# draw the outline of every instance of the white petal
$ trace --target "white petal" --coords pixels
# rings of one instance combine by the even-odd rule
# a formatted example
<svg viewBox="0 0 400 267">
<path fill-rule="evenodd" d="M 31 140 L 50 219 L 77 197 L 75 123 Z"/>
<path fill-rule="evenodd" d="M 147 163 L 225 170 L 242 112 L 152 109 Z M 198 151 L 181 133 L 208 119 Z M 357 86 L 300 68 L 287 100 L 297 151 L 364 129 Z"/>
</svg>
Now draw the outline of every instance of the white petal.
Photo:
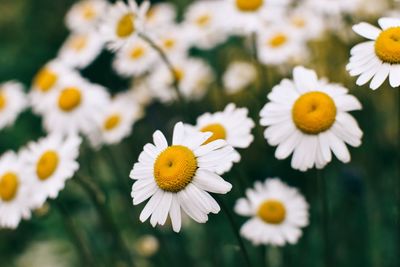
<svg viewBox="0 0 400 267">
<path fill-rule="evenodd" d="M 374 90 L 375 90 L 380 87 L 388 76 L 390 71 L 390 64 L 386 63 L 384 63 L 381 67 L 380 69 L 375 75 L 370 84 L 370 88 Z"/>
<path fill-rule="evenodd" d="M 163 150 L 167 148 L 168 147 L 168 143 L 165 137 L 161 132 L 162 131 L 156 131 L 153 135 L 153 139 L 154 143 L 157 147 L 158 149 Z"/>
<path fill-rule="evenodd" d="M 382 29 L 385 30 L 389 28 L 395 27 L 399 27 L 400 25 L 400 19 L 394 18 L 384 17 L 386 18 L 380 18 L 378 21 L 379 24 Z"/>
<path fill-rule="evenodd" d="M 399 87 L 400 85 L 400 64 L 395 64 L 397 65 L 391 65 L 390 70 L 389 78 L 390 84 L 392 87 Z"/>
<path fill-rule="evenodd" d="M 375 40 L 379 35 L 381 32 L 382 31 L 378 28 L 368 23 L 363 22 L 353 26 L 353 30 L 358 34 L 366 38 L 371 40 Z"/>
<path fill-rule="evenodd" d="M 193 180 L 193 183 L 200 188 L 206 191 L 214 193 L 224 194 L 228 192 L 232 189 L 232 185 L 216 174 L 207 170 L 203 169 L 198 169 L 195 176 Z"/>
</svg>

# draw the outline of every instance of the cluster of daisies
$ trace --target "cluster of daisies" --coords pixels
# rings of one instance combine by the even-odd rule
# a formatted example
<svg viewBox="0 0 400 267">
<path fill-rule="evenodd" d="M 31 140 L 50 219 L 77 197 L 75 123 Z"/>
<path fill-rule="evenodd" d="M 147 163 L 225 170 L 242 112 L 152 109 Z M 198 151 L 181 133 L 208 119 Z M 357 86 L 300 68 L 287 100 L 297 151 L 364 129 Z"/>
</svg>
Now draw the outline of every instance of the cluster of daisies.
<svg viewBox="0 0 400 267">
<path fill-rule="evenodd" d="M 139 5 L 133 0 L 111 4 L 104 0 L 85 0 L 75 3 L 65 18 L 70 34 L 54 59 L 42 66 L 34 78 L 29 93 L 25 94 L 22 84 L 10 82 L 0 84 L 0 130 L 13 124 L 19 113 L 29 107 L 41 117 L 48 136 L 26 146 L 17 153 L 7 152 L 0 157 L 0 227 L 16 228 L 21 219 L 29 218 L 32 210 L 41 206 L 49 198 L 54 199 L 78 170 L 79 147 L 84 136 L 96 150 L 104 145 L 118 144 L 122 139 L 131 135 L 134 124 L 143 114 L 146 106 L 154 100 L 170 103 L 183 97 L 184 101 L 195 101 L 203 98 L 217 77 L 209 64 L 202 59 L 191 55 L 191 49 L 210 50 L 224 43 L 233 35 L 252 40 L 260 63 L 269 66 L 289 65 L 293 71 L 291 79 L 284 79 L 270 90 L 267 102 L 260 112 L 259 124 L 265 127 L 264 136 L 270 146 L 276 147 L 275 157 L 280 160 L 291 157 L 291 167 L 302 172 L 314 168 L 323 169 L 335 157 L 346 164 L 351 158 L 348 146 L 360 147 L 363 133 L 354 118 L 349 112 L 362 109 L 361 103 L 342 86 L 318 77 L 316 71 L 295 64 L 304 61 L 308 41 L 319 37 L 329 27 L 322 18 L 328 16 L 334 18 L 355 12 L 361 7 L 360 1 L 336 0 L 308 0 L 300 1 L 282 0 L 236 0 L 196 1 L 186 9 L 182 21 L 178 22 L 174 5 L 164 3 L 151 6 L 147 1 Z M 147 201 L 140 215 L 141 222 L 149 220 L 153 226 L 165 224 L 169 216 L 174 232 L 180 232 L 184 213 L 198 223 L 205 223 L 210 213 L 219 213 L 220 206 L 210 193 L 227 194 L 233 186 L 221 177 L 241 160 L 241 150 L 248 148 L 254 140 L 252 131 L 256 124 L 249 115 L 248 109 L 229 103 L 224 110 L 199 116 L 194 126 L 179 121 L 174 127 L 171 143 L 159 130 L 153 133 L 153 143 L 146 144 L 130 174 L 134 182 L 131 195 L 135 206 Z M 296 243 L 302 234 L 301 229 L 308 225 L 308 204 L 300 192 L 276 178 L 269 178 L 246 191 L 246 197 L 238 200 L 234 209 L 237 214 L 252 218 L 241 227 L 241 234 L 255 244 L 270 244 L 279 246 Z M 354 31 L 370 40 L 353 48 L 347 68 L 352 76 L 359 76 L 357 84 L 362 85 L 371 80 L 371 88 L 376 89 L 389 77 L 390 86 L 400 86 L 400 19 L 385 18 L 378 21 L 382 29 L 363 23 L 354 26 Z M 132 79 L 131 88 L 112 96 L 108 89 L 83 77 L 80 72 L 94 61 L 105 48 L 115 54 L 112 64 L 114 71 L 123 78 Z M 233 94 L 253 85 L 258 78 L 256 66 L 249 61 L 234 61 L 227 68 L 221 79 L 226 94 Z"/>
</svg>

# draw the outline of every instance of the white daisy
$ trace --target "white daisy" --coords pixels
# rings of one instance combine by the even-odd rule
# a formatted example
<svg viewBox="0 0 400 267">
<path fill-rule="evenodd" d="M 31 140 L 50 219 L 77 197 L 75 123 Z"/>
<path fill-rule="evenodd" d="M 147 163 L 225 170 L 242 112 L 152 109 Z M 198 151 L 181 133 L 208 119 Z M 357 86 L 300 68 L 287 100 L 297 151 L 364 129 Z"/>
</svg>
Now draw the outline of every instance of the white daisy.
<svg viewBox="0 0 400 267">
<path fill-rule="evenodd" d="M 149 1 L 144 1 L 139 7 L 135 0 L 128 0 L 128 5 L 121 1 L 117 1 L 113 6 L 111 6 L 104 16 L 104 20 L 100 28 L 101 35 L 105 40 L 111 50 L 115 50 L 119 49 L 131 41 L 133 37 L 143 30 L 145 17 L 149 7 Z"/>
<path fill-rule="evenodd" d="M 113 65 L 114 70 L 120 75 L 126 77 L 138 76 L 142 75 L 151 70 L 154 64 L 158 59 L 158 54 L 149 44 L 138 37 L 135 37 L 130 43 L 117 52 L 116 57 L 114 60 Z"/>
<path fill-rule="evenodd" d="M 356 83 L 360 86 L 366 84 L 371 80 L 370 88 L 374 90 L 380 87 L 389 76 L 389 82 L 392 87 L 396 87 L 400 86 L 400 19 L 392 18 L 382 18 L 378 20 L 381 29 L 364 22 L 354 26 L 353 29 L 356 33 L 370 40 L 357 45 L 351 49 L 350 63 L 346 67 L 351 76 L 359 76 Z"/>
<path fill-rule="evenodd" d="M 234 94 L 244 89 L 250 85 L 256 80 L 257 76 L 257 71 L 254 65 L 250 63 L 242 61 L 238 61 L 230 64 L 224 74 L 223 77 L 224 90 L 229 94 Z"/>
<path fill-rule="evenodd" d="M 96 29 L 99 23 L 101 18 L 104 14 L 108 6 L 107 1 L 101 0 L 84 0 L 78 2 L 71 7 L 66 16 L 65 21 L 68 28 L 70 30 L 73 32 L 91 32 Z"/>
<path fill-rule="evenodd" d="M 177 15 L 176 7 L 173 4 L 169 3 L 158 3 L 153 5 L 152 5 L 146 14 L 145 21 L 146 29 L 149 30 L 155 30 L 159 28 L 160 27 L 164 27 L 165 25 L 174 24 L 176 19 Z"/>
<path fill-rule="evenodd" d="M 304 2 L 306 8 L 309 9 L 313 10 L 321 14 L 331 16 L 335 16 L 345 14 L 350 14 L 357 10 L 359 6 L 364 4 L 364 0 L 350 0 L 352 1 L 344 0 L 306 0 L 305 4 Z"/>
<path fill-rule="evenodd" d="M 230 156 L 234 149 L 223 140 L 219 140 L 203 145 L 206 140 L 210 137 L 211 133 L 192 132 L 188 133 L 181 122 L 176 124 L 174 129 L 172 145 L 168 146 L 167 140 L 160 131 L 156 131 L 153 136 L 154 144 L 148 144 L 144 146 L 144 150 L 139 157 L 139 162 L 135 163 L 129 176 L 136 181 L 132 188 L 133 205 L 137 205 L 150 198 L 140 215 L 140 220 L 144 222 L 151 217 L 150 222 L 154 228 L 158 224 L 163 225 L 170 214 L 173 230 L 178 233 L 181 228 L 181 209 L 198 223 L 206 223 L 209 212 L 217 214 L 221 208 L 208 192 L 221 194 L 225 194 L 231 190 L 232 185 L 224 180 L 213 171 L 218 165 L 225 163 L 225 158 Z"/>
<path fill-rule="evenodd" d="M 287 243 L 292 244 L 297 243 L 302 234 L 302 229 L 308 225 L 309 221 L 308 204 L 304 198 L 298 190 L 290 187 L 276 178 L 269 178 L 264 183 L 256 182 L 253 189 L 246 189 L 246 198 L 242 198 L 237 201 L 234 209 L 237 214 L 251 218 L 241 227 L 240 232 L 242 236 L 249 240 L 255 245 L 265 245 L 282 246 Z"/>
<path fill-rule="evenodd" d="M 213 114 L 209 113 L 206 113 L 198 117 L 196 125 L 194 127 L 186 125 L 191 129 L 202 132 L 211 132 L 212 136 L 203 144 L 207 144 L 213 141 L 221 139 L 225 141 L 234 148 L 241 148 L 241 149 L 249 147 L 254 139 L 254 137 L 251 132 L 255 125 L 252 119 L 248 117 L 248 108 L 237 108 L 232 102 L 226 106 L 223 112 L 217 112 Z M 239 153 L 235 150 L 231 158 L 226 158 L 225 164 L 221 164 L 215 170 L 218 174 L 222 174 L 228 171 L 232 168 L 233 164 L 239 162 L 241 158 Z"/>
<path fill-rule="evenodd" d="M 85 68 L 93 62 L 101 52 L 103 48 L 103 39 L 95 32 L 90 33 L 83 33 L 71 34 L 60 49 L 58 57 L 62 62 L 71 67 L 75 67 L 79 69 Z"/>
<path fill-rule="evenodd" d="M 288 15 L 289 26 L 291 26 L 294 30 L 293 32 L 301 38 L 305 40 L 310 40 L 320 38 L 325 28 L 324 21 L 319 14 L 313 12 L 306 8 L 302 7 L 299 7 L 290 11 Z"/>
<path fill-rule="evenodd" d="M 263 134 L 271 146 L 277 146 L 275 157 L 283 160 L 293 153 L 291 165 L 295 169 L 304 171 L 315 166 L 320 169 L 330 162 L 332 157 L 331 150 L 338 159 L 346 163 L 350 161 L 350 154 L 345 144 L 355 147 L 361 146 L 361 138 L 363 134 L 356 121 L 348 112 L 362 108 L 360 102 L 353 96 L 347 94 L 348 90 L 337 84 L 329 84 L 324 80 L 319 80 L 315 72 L 301 67 L 296 67 L 293 72 L 293 81 L 285 79 L 278 85 L 274 87 L 268 97 L 269 101 L 260 112 L 261 119 L 260 124 L 268 127 Z"/>
<path fill-rule="evenodd" d="M 156 44 L 167 56 L 171 60 L 177 57 L 183 57 L 188 54 L 188 50 L 190 46 L 190 43 L 185 33 L 184 35 L 185 29 L 181 25 L 175 24 L 168 24 L 152 32 L 153 36 L 151 37 Z"/>
<path fill-rule="evenodd" d="M 31 209 L 38 207 L 38 203 L 32 198 L 32 188 L 31 190 L 32 180 L 23 170 L 25 167 L 21 161 L 19 156 L 12 152 L 7 152 L 0 157 L 0 228 L 10 228 L 15 229 L 18 225 L 21 219 L 29 219 L 31 215 Z"/>
<path fill-rule="evenodd" d="M 13 124 L 18 116 L 28 105 L 27 98 L 23 90 L 23 85 L 17 82 L 13 81 L 2 83 L 0 85 L 0 130 L 4 128 Z"/>
<path fill-rule="evenodd" d="M 59 134 L 53 134 L 34 142 L 30 142 L 25 150 L 21 154 L 21 156 L 25 171 L 33 178 L 32 190 L 36 193 L 33 196 L 33 200 L 38 202 L 42 205 L 46 200 L 48 198 L 55 199 L 59 193 L 65 186 L 66 181 L 72 177 L 79 167 L 77 160 L 79 153 L 79 149 L 81 142 L 81 138 L 76 135 L 70 135 L 66 138 Z"/>
</svg>

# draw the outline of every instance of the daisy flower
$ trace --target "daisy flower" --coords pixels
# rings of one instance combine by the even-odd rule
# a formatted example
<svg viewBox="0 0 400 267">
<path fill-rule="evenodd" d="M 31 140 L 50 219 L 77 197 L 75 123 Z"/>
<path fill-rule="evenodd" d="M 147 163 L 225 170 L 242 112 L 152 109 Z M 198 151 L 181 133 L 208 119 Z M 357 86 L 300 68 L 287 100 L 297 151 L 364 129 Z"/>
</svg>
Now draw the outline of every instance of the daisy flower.
<svg viewBox="0 0 400 267">
<path fill-rule="evenodd" d="M 158 27 L 163 27 L 166 25 L 174 24 L 177 16 L 177 12 L 175 7 L 173 4 L 169 3 L 158 3 L 151 6 L 146 14 L 145 19 L 145 21 L 146 29 L 153 30 L 160 28 Z"/>
<path fill-rule="evenodd" d="M 353 29 L 356 33 L 370 40 L 359 44 L 352 48 L 351 53 L 350 62 L 346 67 L 351 76 L 359 76 L 356 83 L 360 86 L 365 84 L 371 81 L 370 86 L 371 89 L 375 90 L 381 86 L 389 76 L 389 82 L 392 87 L 400 87 L 400 19 L 392 18 L 381 18 L 378 22 L 381 28 L 381 29 L 364 22 L 354 26 Z"/>
<path fill-rule="evenodd" d="M 101 34 L 104 38 L 108 45 L 111 50 L 117 50 L 124 46 L 127 42 L 128 44 L 131 39 L 144 29 L 144 22 L 146 14 L 150 5 L 148 1 L 144 1 L 139 7 L 135 0 L 128 0 L 128 5 L 121 1 L 117 1 L 113 6 L 111 6 L 104 16 L 104 20 L 100 28 Z"/>
<path fill-rule="evenodd" d="M 58 54 L 58 58 L 64 63 L 68 66 L 77 68 L 82 69 L 86 67 L 92 63 L 97 57 L 101 52 L 103 48 L 103 39 L 95 32 L 90 33 L 83 33 L 71 34 L 61 48 Z"/>
<path fill-rule="evenodd" d="M 71 7 L 66 16 L 65 21 L 68 29 L 74 32 L 91 32 L 96 29 L 99 24 L 101 18 L 105 12 L 108 6 L 107 1 L 103 0 L 84 0 L 78 2 Z"/>
<path fill-rule="evenodd" d="M 59 193 L 65 186 L 65 182 L 72 177 L 79 167 L 77 160 L 79 153 L 79 149 L 81 142 L 81 138 L 75 135 L 70 135 L 66 138 L 59 134 L 52 134 L 44 138 L 43 138 L 36 142 L 30 142 L 25 150 L 21 154 L 22 162 L 24 163 L 24 167 L 29 176 L 33 178 L 32 190 L 35 192 L 33 199 L 42 205 L 46 200 L 48 198 L 55 199 Z"/>
<path fill-rule="evenodd" d="M 8 228 L 15 229 L 18 225 L 21 219 L 29 219 L 31 216 L 31 209 L 38 207 L 38 202 L 32 199 L 32 193 L 31 186 L 32 182 L 29 176 L 27 176 L 23 170 L 25 167 L 21 161 L 19 156 L 12 152 L 7 152 L 0 157 L 0 228 Z"/>
<path fill-rule="evenodd" d="M 203 144 L 207 144 L 213 141 L 221 139 L 225 141 L 234 148 L 241 148 L 241 149 L 249 147 L 254 139 L 254 137 L 251 132 L 255 125 L 252 119 L 248 117 L 248 108 L 237 108 L 232 102 L 226 106 L 223 112 L 217 112 L 213 114 L 206 113 L 198 117 L 196 125 L 194 126 L 186 125 L 193 130 L 203 132 L 211 132 L 212 136 Z M 226 160 L 224 164 L 219 165 L 215 170 L 218 174 L 222 174 L 228 171 L 232 168 L 233 164 L 240 161 L 240 155 L 235 149 L 232 157 Z"/>
<path fill-rule="evenodd" d="M 323 80 L 319 80 L 315 72 L 301 67 L 296 67 L 293 72 L 293 80 L 284 79 L 280 84 L 274 87 L 268 97 L 269 101 L 260 112 L 261 119 L 260 124 L 268 127 L 263 134 L 271 146 L 277 146 L 275 157 L 283 160 L 293 153 L 291 164 L 294 169 L 305 171 L 315 166 L 320 169 L 330 162 L 332 157 L 331 150 L 339 160 L 346 163 L 350 161 L 350 154 L 345 144 L 355 147 L 361 146 L 361 138 L 363 134 L 356 121 L 348 112 L 362 109 L 360 102 L 353 96 L 347 94 L 348 90 L 337 84 L 330 84 Z"/>
<path fill-rule="evenodd" d="M 336 16 L 344 14 L 349 14 L 354 12 L 359 6 L 364 4 L 364 1 L 360 0 L 350 0 L 352 1 L 344 0 L 308 0 L 305 2 L 305 6 L 309 9 L 313 10 L 323 15 Z"/>
<path fill-rule="evenodd" d="M 265 245 L 282 246 L 287 243 L 292 244 L 297 243 L 302 234 L 302 229 L 308 225 L 309 221 L 308 204 L 304 198 L 298 190 L 290 187 L 277 178 L 269 178 L 264 183 L 260 182 L 256 182 L 253 189 L 247 189 L 246 194 L 246 198 L 242 198 L 237 201 L 234 209 L 236 213 L 242 216 L 251 217 L 240 229 L 240 234 L 244 237 L 249 240 L 255 245 Z"/>
<path fill-rule="evenodd" d="M 298 35 L 302 39 L 306 41 L 319 38 L 323 32 L 325 27 L 323 19 L 317 13 L 313 12 L 308 9 L 303 7 L 300 7 L 290 11 L 288 15 L 289 26 L 293 28 L 293 32 Z"/>
<path fill-rule="evenodd" d="M 139 76 L 144 74 L 152 69 L 153 65 L 158 59 L 158 54 L 149 44 L 138 37 L 135 37 L 134 40 L 117 52 L 116 57 L 114 60 L 113 65 L 114 70 L 120 75 L 126 77 Z"/>
<path fill-rule="evenodd" d="M 186 35 L 184 29 L 181 25 L 175 24 L 170 24 L 153 31 L 153 39 L 156 44 L 168 57 L 171 61 L 173 58 L 186 56 L 188 52 L 189 46 L 190 48 L 190 43 Z"/>
<path fill-rule="evenodd" d="M 223 76 L 223 83 L 225 91 L 229 94 L 234 94 L 244 89 L 250 85 L 256 80 L 257 76 L 257 71 L 254 65 L 250 63 L 246 62 L 237 61 L 230 64 L 228 68 L 225 72 Z"/>
<path fill-rule="evenodd" d="M 212 133 L 190 132 L 186 131 L 183 123 L 179 122 L 174 126 L 172 145 L 169 146 L 165 137 L 160 131 L 156 131 L 153 136 L 154 144 L 146 144 L 143 151 L 139 156 L 139 162 L 135 163 L 129 176 L 136 181 L 132 188 L 133 205 L 137 205 L 150 198 L 140 215 L 140 220 L 144 222 L 151 217 L 150 222 L 154 228 L 157 224 L 164 225 L 169 214 L 172 223 L 172 227 L 175 232 L 179 232 L 181 228 L 181 209 L 194 220 L 199 223 L 206 223 L 210 212 L 215 214 L 220 211 L 220 207 L 208 192 L 221 194 L 225 194 L 231 190 L 232 185 L 224 180 L 213 171 L 219 164 L 223 164 L 234 150 L 223 140 L 218 140 L 204 145 L 205 141 L 210 137 Z"/>
<path fill-rule="evenodd" d="M 27 98 L 23 90 L 23 85 L 14 81 L 11 81 L 0 84 L 0 130 L 4 128 L 13 124 L 18 116 L 28 105 Z"/>
</svg>

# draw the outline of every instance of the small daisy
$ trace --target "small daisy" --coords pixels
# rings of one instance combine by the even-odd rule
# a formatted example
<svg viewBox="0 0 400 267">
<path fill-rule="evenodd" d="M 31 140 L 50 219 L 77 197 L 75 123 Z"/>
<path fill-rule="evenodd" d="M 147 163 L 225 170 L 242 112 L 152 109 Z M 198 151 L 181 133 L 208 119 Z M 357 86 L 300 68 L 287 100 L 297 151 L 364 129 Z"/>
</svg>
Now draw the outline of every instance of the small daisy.
<svg viewBox="0 0 400 267">
<path fill-rule="evenodd" d="M 354 46 L 351 51 L 350 63 L 346 67 L 351 76 L 359 76 L 356 83 L 360 86 L 366 84 L 371 80 L 370 87 L 371 89 L 375 90 L 381 86 L 389 76 L 389 82 L 392 87 L 400 87 L 400 19 L 392 18 L 382 18 L 378 20 L 381 29 L 364 22 L 354 26 L 353 29 L 356 33 L 370 40 Z"/>
<path fill-rule="evenodd" d="M 350 154 L 345 144 L 355 147 L 361 146 L 361 139 L 363 134 L 356 121 L 348 112 L 362 109 L 360 102 L 353 96 L 347 94 L 348 90 L 337 84 L 330 84 L 323 80 L 319 80 L 315 72 L 301 67 L 296 67 L 293 72 L 293 81 L 285 79 L 278 85 L 274 87 L 268 97 L 271 102 L 266 104 L 260 113 L 261 118 L 260 125 L 268 126 L 263 135 L 271 146 L 277 146 L 275 157 L 283 160 L 293 153 L 291 165 L 295 169 L 305 171 L 315 166 L 320 169 L 332 160 L 331 150 L 338 159 L 346 163 L 350 161 Z"/>
<path fill-rule="evenodd" d="M 65 186 L 65 182 L 72 177 L 79 167 L 77 160 L 79 153 L 79 149 L 81 142 L 81 138 L 75 135 L 70 135 L 65 138 L 58 134 L 53 134 L 41 139 L 37 142 L 30 142 L 25 150 L 21 154 L 22 162 L 24 163 L 24 167 L 29 176 L 33 178 L 32 190 L 35 192 L 33 199 L 42 205 L 46 200 L 48 198 L 55 199 L 59 193 Z"/>
<path fill-rule="evenodd" d="M 159 27 L 163 27 L 166 25 L 174 24 L 177 16 L 177 12 L 175 7 L 173 4 L 169 3 L 158 3 L 153 5 L 152 5 L 146 14 L 145 19 L 146 30 L 147 29 L 151 30 L 158 29 Z"/>
<path fill-rule="evenodd" d="M 104 38 L 108 45 L 111 50 L 118 50 L 130 41 L 136 35 L 143 30 L 144 26 L 144 22 L 146 14 L 150 5 L 148 1 L 144 1 L 139 7 L 135 0 L 128 0 L 128 5 L 121 1 L 117 1 L 114 5 L 110 7 L 107 13 L 103 16 L 104 20 L 100 28 L 101 34 Z"/>
<path fill-rule="evenodd" d="M 250 85 L 256 80 L 257 76 L 257 71 L 254 65 L 250 63 L 246 62 L 237 61 L 230 64 L 228 68 L 225 72 L 223 76 L 223 82 L 225 91 L 229 94 L 234 94 L 244 89 Z"/>
<path fill-rule="evenodd" d="M 286 243 L 293 244 L 297 243 L 302 234 L 302 228 L 306 227 L 309 223 L 309 207 L 307 202 L 298 190 L 290 187 L 277 178 L 269 178 L 264 183 L 256 182 L 253 189 L 246 190 L 246 198 L 242 198 L 237 201 L 234 209 L 236 213 L 242 216 L 251 217 L 251 219 L 242 226 L 240 230 L 241 235 L 252 242 L 255 245 L 262 245 L 284 246 Z"/>
<path fill-rule="evenodd" d="M 23 170 L 25 166 L 21 161 L 19 156 L 12 152 L 7 152 L 0 157 L 0 228 L 8 228 L 15 229 L 18 225 L 21 219 L 29 219 L 31 216 L 31 209 L 38 207 L 38 202 L 32 199 L 32 193 L 31 186 L 32 182 L 30 178 Z"/>
<path fill-rule="evenodd" d="M 153 35 L 154 35 L 153 39 L 157 46 L 161 48 L 164 53 L 168 56 L 168 58 L 172 60 L 173 58 L 186 56 L 188 54 L 188 50 L 190 46 L 190 43 L 185 33 L 184 35 L 185 29 L 181 25 L 175 24 L 171 24 L 161 27 L 157 30 L 154 30 Z"/>
<path fill-rule="evenodd" d="M 190 132 L 186 131 L 184 126 L 181 122 L 176 124 L 174 129 L 172 145 L 168 146 L 167 140 L 160 131 L 156 131 L 153 136 L 154 144 L 148 144 L 144 146 L 144 150 L 139 156 L 139 162 L 135 163 L 129 176 L 136 181 L 132 188 L 133 205 L 137 205 L 150 198 L 140 215 L 140 220 L 144 222 L 151 217 L 150 222 L 154 228 L 157 224 L 164 225 L 169 214 L 172 223 L 172 227 L 175 232 L 180 232 L 182 222 L 181 209 L 194 220 L 199 223 L 206 223 L 210 212 L 215 214 L 220 211 L 220 207 L 208 192 L 222 194 L 228 193 L 233 186 L 224 180 L 213 171 L 218 165 L 223 164 L 233 151 L 232 147 L 222 140 L 218 140 L 204 145 L 205 141 L 210 137 L 212 133 Z"/>
<path fill-rule="evenodd" d="M 293 28 L 293 32 L 306 41 L 319 38 L 323 32 L 325 28 L 324 21 L 321 16 L 314 12 L 311 12 L 308 8 L 300 7 L 290 11 L 288 17 L 289 22 L 289 26 Z"/>
<path fill-rule="evenodd" d="M 14 81 L 11 81 L 0 84 L 0 130 L 4 128 L 13 124 L 18 116 L 28 105 L 27 98 L 23 90 L 23 85 Z"/>
<path fill-rule="evenodd" d="M 78 2 L 71 7 L 67 14 L 65 19 L 68 29 L 74 32 L 91 32 L 96 29 L 99 24 L 101 18 L 104 14 L 108 6 L 107 1 L 101 0 L 84 0 Z"/>
<path fill-rule="evenodd" d="M 91 64 L 97 57 L 101 52 L 103 48 L 103 41 L 99 35 L 95 32 L 91 33 L 85 33 L 71 34 L 61 48 L 58 54 L 58 57 L 62 62 L 71 67 L 74 67 L 80 69 L 84 68 Z"/>
<path fill-rule="evenodd" d="M 223 112 L 217 112 L 213 114 L 207 113 L 200 116 L 197 120 L 197 124 L 194 126 L 186 125 L 191 129 L 202 132 L 211 132 L 212 136 L 203 144 L 207 144 L 213 141 L 221 139 L 225 141 L 234 148 L 241 148 L 241 149 L 249 147 L 254 139 L 254 137 L 251 132 L 255 125 L 252 119 L 248 117 L 248 108 L 237 108 L 232 102 L 226 106 Z M 240 161 L 240 155 L 235 149 L 229 162 L 228 157 L 225 163 L 220 165 L 215 170 L 218 174 L 222 174 L 228 171 L 232 168 L 233 164 Z"/>
<path fill-rule="evenodd" d="M 126 77 L 138 76 L 142 75 L 151 70 L 155 62 L 158 61 L 158 54 L 149 44 L 138 37 L 135 37 L 130 43 L 117 52 L 116 57 L 113 63 L 113 67 L 116 72 L 120 75 Z"/>
</svg>

